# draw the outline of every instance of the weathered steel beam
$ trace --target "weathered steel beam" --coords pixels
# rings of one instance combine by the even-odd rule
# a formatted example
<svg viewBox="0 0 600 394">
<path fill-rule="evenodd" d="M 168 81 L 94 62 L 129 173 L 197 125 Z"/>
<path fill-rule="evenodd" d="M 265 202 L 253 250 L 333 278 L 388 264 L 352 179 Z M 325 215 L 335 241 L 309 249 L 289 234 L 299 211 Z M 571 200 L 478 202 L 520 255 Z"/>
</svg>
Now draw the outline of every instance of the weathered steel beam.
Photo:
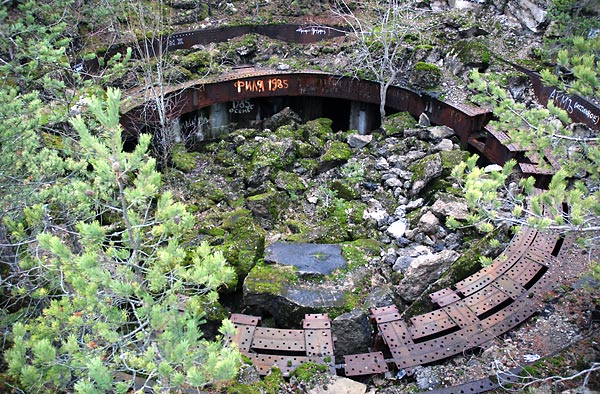
<svg viewBox="0 0 600 394">
<path fill-rule="evenodd" d="M 543 105 L 547 106 L 550 101 L 553 105 L 566 111 L 569 117 L 575 122 L 584 123 L 593 130 L 600 131 L 600 107 L 577 94 L 569 94 L 556 87 L 544 85 L 540 74 L 519 65 L 508 62 L 519 71 L 527 75 L 530 80 L 534 91 L 539 100 Z"/>
</svg>

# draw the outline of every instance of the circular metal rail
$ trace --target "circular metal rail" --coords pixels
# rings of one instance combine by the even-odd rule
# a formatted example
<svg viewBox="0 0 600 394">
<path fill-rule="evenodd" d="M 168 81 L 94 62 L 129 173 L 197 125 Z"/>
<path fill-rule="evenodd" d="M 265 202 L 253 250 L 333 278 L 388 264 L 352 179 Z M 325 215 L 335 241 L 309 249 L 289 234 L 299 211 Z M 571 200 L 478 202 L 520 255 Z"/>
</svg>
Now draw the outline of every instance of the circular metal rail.
<svg viewBox="0 0 600 394">
<path fill-rule="evenodd" d="M 387 372 L 390 366 L 408 371 L 416 366 L 443 359 L 480 345 L 512 329 L 538 311 L 541 304 L 538 295 L 559 284 L 561 268 L 571 241 L 526 228 L 519 233 L 503 253 L 492 265 L 450 287 L 431 294 L 430 299 L 439 306 L 435 311 L 403 321 L 394 306 L 371 309 L 371 321 L 377 327 L 380 351 L 345 357 L 344 373 L 349 376 Z M 379 83 L 313 71 L 291 72 L 257 69 L 243 69 L 212 79 L 201 79 L 168 88 L 166 97 L 170 103 L 169 118 L 176 118 L 186 113 L 219 103 L 262 97 L 287 96 L 311 96 L 339 98 L 379 105 Z M 388 90 L 386 105 L 393 110 L 408 112 L 415 117 L 426 114 L 434 124 L 445 125 L 455 130 L 463 146 L 473 148 L 495 163 L 502 164 L 512 158 L 517 160 L 524 174 L 536 176 L 539 185 L 546 184 L 553 172 L 541 169 L 540 163 L 531 163 L 524 155 L 525 150 L 511 142 L 507 135 L 486 125 L 493 114 L 476 107 L 446 103 L 436 98 L 392 85 Z M 329 321 L 327 315 L 307 315 L 302 330 L 263 329 L 259 327 L 260 317 L 235 314 L 232 318 L 238 329 L 236 336 L 228 339 L 255 360 L 261 372 L 276 364 L 288 373 L 299 364 L 316 359 L 334 367 L 331 360 L 333 352 Z M 294 42 L 307 42 L 344 34 L 343 30 L 329 29 L 324 32 L 295 25 L 258 27 L 244 26 L 174 34 L 159 43 L 171 49 L 190 48 L 200 43 L 219 41 L 243 34 L 255 33 Z M 518 70 L 527 74 L 541 102 L 545 104 L 550 101 L 566 110 L 574 120 L 583 122 L 597 130 L 600 118 L 600 108 L 578 96 L 569 96 L 553 88 L 543 87 L 539 74 L 515 65 Z M 136 130 L 135 125 L 143 121 L 154 121 L 145 104 L 149 99 L 144 90 L 129 91 L 129 100 L 123 105 L 121 122 L 126 130 Z M 461 387 L 442 389 L 440 393 L 479 393 L 498 387 L 493 380 L 469 382 Z M 293 350 L 293 355 L 285 356 L 286 348 Z"/>
</svg>

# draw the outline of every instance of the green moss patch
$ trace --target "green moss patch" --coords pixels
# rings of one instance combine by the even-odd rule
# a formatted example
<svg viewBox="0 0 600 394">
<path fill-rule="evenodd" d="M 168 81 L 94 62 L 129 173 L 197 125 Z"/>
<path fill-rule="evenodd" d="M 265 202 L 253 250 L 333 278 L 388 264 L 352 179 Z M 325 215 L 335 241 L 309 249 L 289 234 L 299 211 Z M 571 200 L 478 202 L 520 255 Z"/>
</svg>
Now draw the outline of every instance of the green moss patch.
<svg viewBox="0 0 600 394">
<path fill-rule="evenodd" d="M 189 172 L 196 167 L 196 160 L 199 153 L 193 152 L 188 152 L 186 148 L 183 144 L 174 144 L 172 152 L 172 160 L 174 167 L 184 172 Z"/>
<path fill-rule="evenodd" d="M 385 118 L 382 124 L 382 128 L 385 136 L 397 135 L 401 135 L 405 129 L 413 128 L 417 122 L 414 117 L 407 112 L 399 112 Z"/>
<path fill-rule="evenodd" d="M 298 282 L 298 277 L 296 268 L 292 266 L 285 266 L 277 264 L 265 264 L 261 263 L 254 266 L 254 267 L 248 274 L 244 282 L 248 292 L 259 294 L 269 294 L 278 295 L 284 293 L 290 285 Z"/>
</svg>

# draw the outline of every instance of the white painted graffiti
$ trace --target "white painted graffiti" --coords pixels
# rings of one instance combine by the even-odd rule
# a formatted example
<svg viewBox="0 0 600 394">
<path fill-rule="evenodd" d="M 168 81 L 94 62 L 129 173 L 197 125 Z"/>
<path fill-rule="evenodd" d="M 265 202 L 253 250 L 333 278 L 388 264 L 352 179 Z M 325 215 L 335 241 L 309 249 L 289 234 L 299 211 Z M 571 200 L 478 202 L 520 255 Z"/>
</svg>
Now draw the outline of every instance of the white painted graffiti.
<svg viewBox="0 0 600 394">
<path fill-rule="evenodd" d="M 574 108 L 579 111 L 592 121 L 594 124 L 598 124 L 600 120 L 600 116 L 598 115 L 593 114 L 590 110 L 584 107 L 580 103 L 576 102 L 575 101 Z"/>
<path fill-rule="evenodd" d="M 566 111 L 567 113 L 572 114 L 575 109 L 591 120 L 594 124 L 598 124 L 600 121 L 600 116 L 593 113 L 583 105 L 577 101 L 575 101 L 565 93 L 554 89 L 549 96 L 549 100 L 553 100 L 554 105 Z"/>
<path fill-rule="evenodd" d="M 228 109 L 230 113 L 243 114 L 249 113 L 253 110 L 254 106 L 249 100 L 238 100 L 240 101 L 236 101 L 232 102 L 232 108 Z"/>
<path fill-rule="evenodd" d="M 313 27 L 307 28 L 305 28 L 300 27 L 295 31 L 301 34 L 323 35 L 327 34 L 327 32 L 325 29 Z"/>
<path fill-rule="evenodd" d="M 168 40 L 168 44 L 169 46 L 173 46 L 184 45 L 184 39 L 181 37 L 177 37 L 179 38 L 171 38 Z"/>
</svg>

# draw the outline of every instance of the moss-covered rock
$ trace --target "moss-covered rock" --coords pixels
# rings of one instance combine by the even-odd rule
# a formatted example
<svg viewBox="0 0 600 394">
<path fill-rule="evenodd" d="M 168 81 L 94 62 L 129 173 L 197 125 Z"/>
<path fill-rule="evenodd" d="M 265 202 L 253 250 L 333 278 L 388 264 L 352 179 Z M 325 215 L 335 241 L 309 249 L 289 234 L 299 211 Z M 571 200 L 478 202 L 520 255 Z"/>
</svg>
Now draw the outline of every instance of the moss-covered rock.
<svg viewBox="0 0 600 394">
<path fill-rule="evenodd" d="M 305 131 L 301 128 L 299 128 L 294 124 L 286 124 L 288 125 L 283 125 L 277 128 L 275 134 L 279 139 L 288 138 L 294 140 L 299 139 L 303 139 Z"/>
<path fill-rule="evenodd" d="M 306 188 L 306 186 L 302 179 L 296 174 L 291 172 L 279 171 L 276 175 L 274 181 L 275 184 L 279 189 L 287 191 L 291 193 L 303 192 Z"/>
<path fill-rule="evenodd" d="M 295 266 L 287 266 L 276 264 L 256 264 L 248 274 L 244 282 L 244 292 L 248 294 L 268 294 L 276 296 L 282 295 L 292 284 L 297 283 L 299 279 Z"/>
<path fill-rule="evenodd" d="M 330 182 L 328 186 L 330 189 L 336 191 L 336 196 L 345 200 L 352 200 L 356 199 L 360 197 L 360 192 L 358 189 L 359 184 L 352 184 L 350 181 L 337 179 Z"/>
<path fill-rule="evenodd" d="M 294 140 L 299 157 L 304 158 L 314 158 L 319 156 L 324 145 L 324 142 L 316 137 L 312 137 L 312 139 L 309 138 L 313 143 L 306 142 L 298 140 Z"/>
<path fill-rule="evenodd" d="M 441 151 L 440 154 L 442 161 L 442 177 L 448 177 L 456 166 L 462 162 L 467 160 L 470 155 L 469 152 L 462 150 L 454 150 L 450 151 Z"/>
<path fill-rule="evenodd" d="M 436 86 L 440 83 L 442 75 L 441 69 L 437 65 L 421 61 L 416 63 L 413 69 L 410 77 L 410 81 L 412 84 L 422 88 L 428 89 L 432 88 Z"/>
<path fill-rule="evenodd" d="M 327 139 L 333 133 L 332 126 L 333 120 L 326 118 L 319 118 L 307 122 L 304 127 L 305 131 L 307 132 L 309 136 L 314 136 L 323 139 Z"/>
<path fill-rule="evenodd" d="M 215 203 L 218 203 L 224 200 L 226 196 L 224 191 L 221 185 L 204 178 L 198 178 L 193 181 L 190 185 L 190 191 L 195 194 L 202 198 L 211 200 Z"/>
<path fill-rule="evenodd" d="M 323 172 L 342 164 L 348 161 L 352 156 L 352 151 L 350 147 L 346 142 L 338 141 L 331 141 L 326 144 L 326 148 L 325 153 L 321 156 L 318 171 Z"/>
<path fill-rule="evenodd" d="M 443 167 L 442 166 L 442 161 L 440 153 L 436 153 L 425 157 L 409 166 L 409 169 L 413 174 L 411 179 L 412 185 L 411 193 L 414 195 L 418 194 L 428 183 L 442 174 Z"/>
<path fill-rule="evenodd" d="M 398 113 L 388 116 L 384 120 L 381 127 L 384 133 L 384 137 L 388 136 L 397 135 L 402 135 L 405 129 L 413 128 L 417 122 L 414 117 L 407 112 L 398 112 Z"/>
<path fill-rule="evenodd" d="M 172 151 L 172 160 L 174 167 L 184 172 L 189 172 L 196 167 L 196 161 L 198 154 L 197 152 L 188 152 L 186 148 L 183 144 L 174 144 Z"/>
<path fill-rule="evenodd" d="M 489 65 L 491 58 L 491 53 L 488 47 L 481 38 L 475 38 L 471 40 L 462 40 L 455 43 L 454 50 L 460 61 L 466 65 L 475 66 L 484 69 Z"/>
<path fill-rule="evenodd" d="M 266 234 L 263 228 L 254 220 L 250 211 L 246 209 L 238 209 L 234 211 L 226 213 L 223 217 L 221 227 L 227 232 L 221 237 L 222 241 L 220 245 L 216 245 L 215 248 L 222 251 L 226 259 L 234 268 L 239 280 L 243 280 L 252 268 L 263 256 L 265 244 L 265 238 Z M 230 289 L 234 288 L 234 284 L 229 284 Z"/>
<path fill-rule="evenodd" d="M 288 195 L 282 191 L 270 190 L 270 191 L 249 197 L 245 200 L 247 205 L 255 216 L 268 219 L 273 220 L 279 217 L 281 213 L 287 209 L 290 203 Z"/>
</svg>

